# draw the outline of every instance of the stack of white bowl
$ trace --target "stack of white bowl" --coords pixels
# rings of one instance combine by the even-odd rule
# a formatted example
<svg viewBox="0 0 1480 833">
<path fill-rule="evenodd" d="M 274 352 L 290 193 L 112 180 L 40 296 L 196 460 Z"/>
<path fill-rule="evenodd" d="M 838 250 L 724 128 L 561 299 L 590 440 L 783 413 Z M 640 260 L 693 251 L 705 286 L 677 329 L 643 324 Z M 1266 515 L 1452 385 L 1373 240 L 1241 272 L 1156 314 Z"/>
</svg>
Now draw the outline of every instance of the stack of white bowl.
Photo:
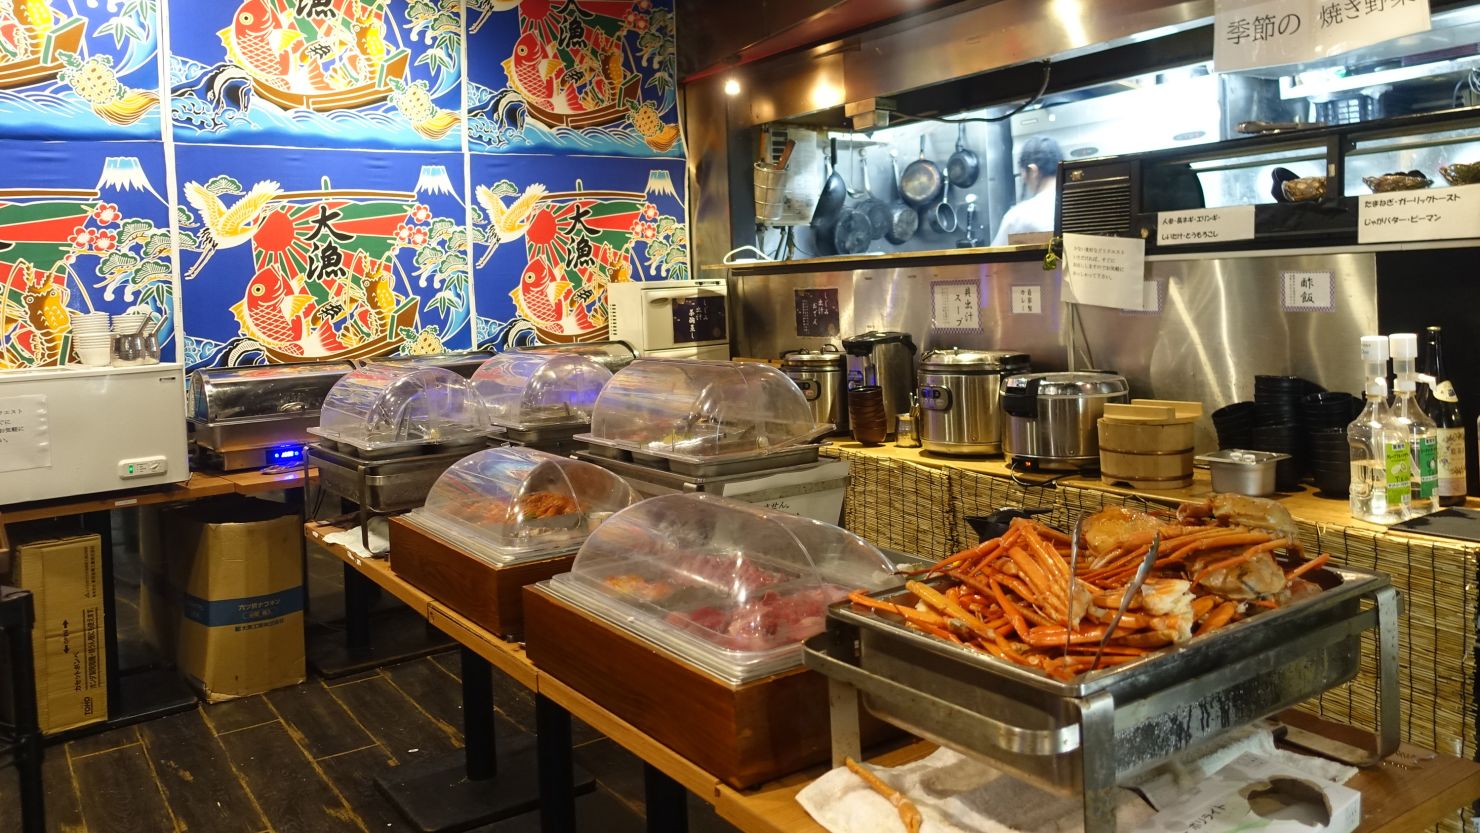
<svg viewBox="0 0 1480 833">
<path fill-rule="evenodd" d="M 132 312 L 113 316 L 112 321 L 113 333 L 117 335 L 131 335 L 139 333 L 141 328 L 145 326 L 150 318 L 150 314 L 146 312 Z"/>
<path fill-rule="evenodd" d="M 83 314 L 79 313 L 71 313 L 72 342 L 81 364 L 87 366 L 109 366 L 112 359 L 113 336 L 110 330 L 110 314 L 101 311 Z"/>
</svg>

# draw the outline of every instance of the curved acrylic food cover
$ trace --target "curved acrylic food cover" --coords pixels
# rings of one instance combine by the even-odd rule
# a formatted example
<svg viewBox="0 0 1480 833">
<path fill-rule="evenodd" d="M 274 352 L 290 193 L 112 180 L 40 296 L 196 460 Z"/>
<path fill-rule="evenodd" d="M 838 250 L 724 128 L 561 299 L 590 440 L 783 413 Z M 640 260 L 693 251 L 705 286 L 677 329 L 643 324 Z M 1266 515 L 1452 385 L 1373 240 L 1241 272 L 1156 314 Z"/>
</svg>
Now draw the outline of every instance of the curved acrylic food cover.
<svg viewBox="0 0 1480 833">
<path fill-rule="evenodd" d="M 623 479 L 599 466 L 526 448 L 510 447 L 481 450 L 451 466 L 434 484 L 423 507 L 409 514 L 413 521 L 475 555 L 496 564 L 508 564 L 574 551 L 594 528 L 638 499 L 636 494 Z"/>
<path fill-rule="evenodd" d="M 559 425 L 579 425 L 589 423 L 594 406 L 604 386 L 612 377 L 612 373 L 586 356 L 554 353 L 504 353 L 483 362 L 471 379 L 481 399 L 488 417 L 493 424 L 516 429 L 527 429 Z"/>
<path fill-rule="evenodd" d="M 799 643 L 824 629 L 827 606 L 856 588 L 878 589 L 893 583 L 893 565 L 878 549 L 857 536 L 830 524 L 703 493 L 652 497 L 616 514 L 591 534 L 578 553 L 571 572 L 551 579 L 551 589 L 558 594 L 735 685 L 792 668 L 800 661 Z"/>
<path fill-rule="evenodd" d="M 328 393 L 321 409 L 319 429 L 315 433 L 328 439 L 371 451 L 419 444 L 464 442 L 477 438 L 487 431 L 487 422 L 481 405 L 468 380 L 449 370 L 435 367 L 410 367 L 375 364 L 352 371 L 339 380 Z"/>
<path fill-rule="evenodd" d="M 698 462 L 733 456 L 764 454 L 807 443 L 833 428 L 816 423 L 807 399 L 792 379 L 778 369 L 765 364 L 690 360 L 651 360 L 638 360 L 613 376 L 597 400 L 588 439 L 599 444 Z"/>
</svg>

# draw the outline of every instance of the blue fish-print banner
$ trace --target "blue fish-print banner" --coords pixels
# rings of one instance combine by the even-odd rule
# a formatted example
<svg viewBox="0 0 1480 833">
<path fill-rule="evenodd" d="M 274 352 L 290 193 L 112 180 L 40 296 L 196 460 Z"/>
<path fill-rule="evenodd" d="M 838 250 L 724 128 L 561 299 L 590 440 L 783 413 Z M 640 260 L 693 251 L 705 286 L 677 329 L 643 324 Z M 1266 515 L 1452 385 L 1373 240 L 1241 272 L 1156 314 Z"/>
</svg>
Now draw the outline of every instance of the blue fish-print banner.
<svg viewBox="0 0 1480 833">
<path fill-rule="evenodd" d="M 11 138 L 86 139 L 161 138 L 158 56 L 160 21 L 158 0 L 17 0 L 0 4 L 0 132 Z"/>
<path fill-rule="evenodd" d="M 676 101 L 673 0 L 468 0 L 468 125 L 470 147 L 476 151 L 544 152 L 626 156 L 682 156 Z"/>
<path fill-rule="evenodd" d="M 177 141 L 341 148 L 415 148 L 456 150 L 462 147 L 462 0 L 215 0 L 191 4 L 187 14 L 177 0 L 170 18 L 171 54 L 168 58 L 171 114 Z"/>
<path fill-rule="evenodd" d="M 462 154 L 394 152 L 376 154 L 213 146 L 182 146 L 177 148 L 184 304 L 190 311 L 186 361 L 192 366 L 220 366 L 377 356 L 392 353 L 432 353 L 471 347 L 473 309 L 468 264 Z"/>
<path fill-rule="evenodd" d="M 0 182 L 0 369 L 68 364 L 72 314 L 146 312 L 157 325 L 165 360 L 173 358 L 175 286 L 163 144 L 157 141 L 129 142 L 8 142 L 4 177 Z"/>
<path fill-rule="evenodd" d="M 531 339 L 549 343 L 602 340 L 607 337 L 606 286 L 614 282 L 689 278 L 688 237 L 683 200 L 684 164 L 677 160 L 475 154 L 471 164 L 474 198 L 472 232 L 475 284 L 479 310 L 478 345 L 498 350 Z"/>
</svg>

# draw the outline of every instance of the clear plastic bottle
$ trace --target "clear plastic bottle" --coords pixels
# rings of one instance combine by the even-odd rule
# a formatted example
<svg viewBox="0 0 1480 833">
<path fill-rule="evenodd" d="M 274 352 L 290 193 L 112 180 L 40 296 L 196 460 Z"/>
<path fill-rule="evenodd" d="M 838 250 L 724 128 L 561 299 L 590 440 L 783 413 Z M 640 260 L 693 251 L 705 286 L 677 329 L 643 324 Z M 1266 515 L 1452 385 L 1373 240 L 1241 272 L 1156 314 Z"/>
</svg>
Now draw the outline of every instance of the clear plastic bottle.
<svg viewBox="0 0 1480 833">
<path fill-rule="evenodd" d="M 1438 490 L 1439 468 L 1438 428 L 1419 405 L 1415 396 L 1417 376 L 1418 337 L 1412 333 L 1399 333 L 1389 337 L 1394 375 L 1394 400 L 1391 407 L 1394 420 L 1408 431 L 1410 466 L 1411 499 L 1408 517 L 1416 517 L 1438 511 L 1440 507 Z"/>
<path fill-rule="evenodd" d="M 1388 339 L 1383 336 L 1363 336 L 1361 342 L 1362 357 L 1365 367 L 1365 408 L 1347 428 L 1351 465 L 1351 480 L 1349 492 L 1350 510 L 1353 518 L 1380 524 L 1392 524 L 1405 520 L 1411 503 L 1410 462 L 1406 430 L 1395 422 L 1386 401 L 1387 389 Z"/>
</svg>

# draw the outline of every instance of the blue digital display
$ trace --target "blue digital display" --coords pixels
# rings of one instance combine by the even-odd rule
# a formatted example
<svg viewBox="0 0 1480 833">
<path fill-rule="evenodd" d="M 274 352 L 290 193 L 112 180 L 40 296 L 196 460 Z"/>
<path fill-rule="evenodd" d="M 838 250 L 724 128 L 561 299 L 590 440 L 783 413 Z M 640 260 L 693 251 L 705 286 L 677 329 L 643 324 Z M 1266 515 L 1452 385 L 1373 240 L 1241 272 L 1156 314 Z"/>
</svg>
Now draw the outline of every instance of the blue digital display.
<svg viewBox="0 0 1480 833">
<path fill-rule="evenodd" d="M 276 447 L 268 450 L 267 455 L 267 466 L 286 466 L 297 465 L 303 462 L 304 456 L 304 446 L 293 445 Z"/>
</svg>

